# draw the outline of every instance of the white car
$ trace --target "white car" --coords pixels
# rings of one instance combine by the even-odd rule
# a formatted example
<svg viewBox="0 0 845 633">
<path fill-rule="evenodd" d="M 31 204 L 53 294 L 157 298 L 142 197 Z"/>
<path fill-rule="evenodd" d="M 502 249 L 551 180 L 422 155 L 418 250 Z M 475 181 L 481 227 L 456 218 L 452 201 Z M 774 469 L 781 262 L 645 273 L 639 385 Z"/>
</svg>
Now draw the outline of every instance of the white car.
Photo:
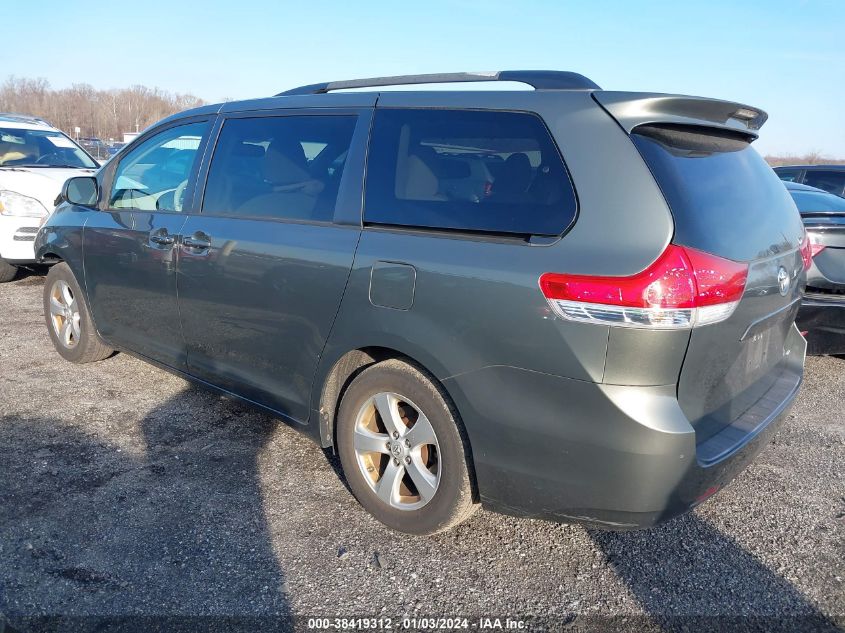
<svg viewBox="0 0 845 633">
<path fill-rule="evenodd" d="M 39 228 L 54 210 L 54 202 L 66 180 L 74 176 L 92 174 L 98 167 L 97 162 L 69 137 L 40 119 L 21 115 L 0 114 L 0 283 L 14 279 L 18 265 L 35 263 L 34 241 Z"/>
</svg>

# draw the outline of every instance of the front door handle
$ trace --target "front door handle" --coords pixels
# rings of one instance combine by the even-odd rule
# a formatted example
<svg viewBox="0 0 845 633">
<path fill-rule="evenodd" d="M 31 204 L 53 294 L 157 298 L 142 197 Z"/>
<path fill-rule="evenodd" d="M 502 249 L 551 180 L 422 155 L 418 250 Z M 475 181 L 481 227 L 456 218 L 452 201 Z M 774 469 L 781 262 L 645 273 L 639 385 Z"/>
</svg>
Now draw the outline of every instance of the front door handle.
<svg viewBox="0 0 845 633">
<path fill-rule="evenodd" d="M 206 250 L 210 248 L 212 244 L 211 238 L 202 232 L 198 232 L 190 236 L 184 237 L 181 244 L 185 247 L 198 250 Z"/>
<path fill-rule="evenodd" d="M 175 237 L 168 234 L 166 230 L 158 230 L 158 231 L 151 233 L 149 239 L 153 243 L 162 246 L 169 246 L 175 244 Z"/>
</svg>

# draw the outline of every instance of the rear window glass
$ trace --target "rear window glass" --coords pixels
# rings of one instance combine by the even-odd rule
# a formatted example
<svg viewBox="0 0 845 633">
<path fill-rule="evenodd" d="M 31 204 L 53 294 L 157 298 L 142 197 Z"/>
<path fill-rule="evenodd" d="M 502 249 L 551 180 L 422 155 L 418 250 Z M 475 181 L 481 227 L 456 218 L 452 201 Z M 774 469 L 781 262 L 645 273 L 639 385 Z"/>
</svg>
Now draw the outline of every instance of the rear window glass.
<svg viewBox="0 0 845 633">
<path fill-rule="evenodd" d="M 539 117 L 529 113 L 422 109 L 380 109 L 376 113 L 368 160 L 365 208 L 365 221 L 369 223 L 520 235 L 559 235 L 571 225 L 576 215 L 575 195 L 560 155 L 547 129 Z"/>
<path fill-rule="evenodd" d="M 738 261 L 748 261 L 775 254 L 795 247 L 804 231 L 794 203 L 782 182 L 765 161 L 744 138 L 731 133 L 703 128 L 662 125 L 649 125 L 635 128 L 632 139 L 651 170 L 671 209 L 675 224 L 675 234 L 673 242 Z"/>
</svg>

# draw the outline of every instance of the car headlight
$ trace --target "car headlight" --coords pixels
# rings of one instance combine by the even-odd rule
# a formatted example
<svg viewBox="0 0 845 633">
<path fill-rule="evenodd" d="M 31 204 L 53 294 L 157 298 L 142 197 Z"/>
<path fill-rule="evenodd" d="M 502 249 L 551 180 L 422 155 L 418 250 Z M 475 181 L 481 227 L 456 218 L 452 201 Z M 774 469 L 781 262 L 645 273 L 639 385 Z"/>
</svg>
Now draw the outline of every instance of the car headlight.
<svg viewBox="0 0 845 633">
<path fill-rule="evenodd" d="M 50 214 L 41 202 L 36 199 L 14 192 L 6 190 L 0 190 L 0 214 L 7 216 L 45 218 Z"/>
</svg>

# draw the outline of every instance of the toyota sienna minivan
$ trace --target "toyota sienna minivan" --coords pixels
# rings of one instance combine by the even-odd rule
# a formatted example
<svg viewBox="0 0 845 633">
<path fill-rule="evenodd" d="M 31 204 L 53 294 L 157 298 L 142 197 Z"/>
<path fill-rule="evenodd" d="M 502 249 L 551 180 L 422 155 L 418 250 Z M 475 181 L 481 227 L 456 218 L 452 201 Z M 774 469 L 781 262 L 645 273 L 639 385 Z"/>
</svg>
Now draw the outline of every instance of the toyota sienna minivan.
<svg viewBox="0 0 845 633">
<path fill-rule="evenodd" d="M 102 360 L 118 349 L 268 411 L 338 453 L 351 492 L 372 515 L 395 530 L 426 535 L 455 526 L 480 505 L 505 513 L 619 529 L 648 527 L 691 509 L 723 487 L 755 457 L 785 418 L 802 380 L 805 343 L 795 326 L 810 250 L 796 206 L 778 178 L 751 146 L 767 114 L 747 105 L 698 97 L 605 91 L 580 74 L 550 71 L 509 71 L 381 78 L 308 85 L 269 98 L 207 106 L 177 114 L 151 127 L 94 176 L 68 180 L 58 209 L 36 237 L 39 259 L 52 264 L 43 293 L 47 328 L 59 354 L 76 363 Z M 535 90 L 378 91 L 379 86 L 470 81 L 523 81 Z"/>
</svg>

